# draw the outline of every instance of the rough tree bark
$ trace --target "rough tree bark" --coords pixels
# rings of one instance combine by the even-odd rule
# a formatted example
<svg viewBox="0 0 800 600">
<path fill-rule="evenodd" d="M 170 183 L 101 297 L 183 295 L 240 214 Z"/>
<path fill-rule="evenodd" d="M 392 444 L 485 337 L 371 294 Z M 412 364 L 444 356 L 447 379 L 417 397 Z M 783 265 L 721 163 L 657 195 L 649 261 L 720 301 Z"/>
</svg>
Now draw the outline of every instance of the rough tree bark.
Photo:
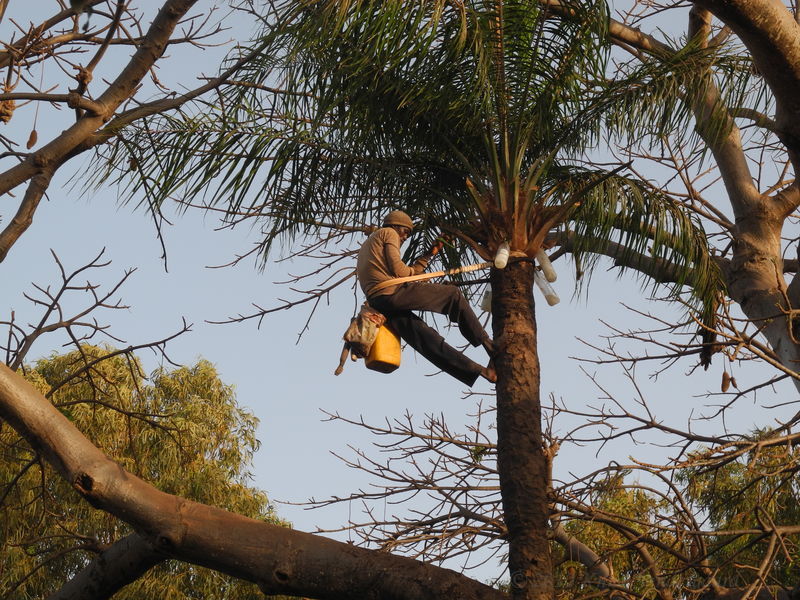
<svg viewBox="0 0 800 600">
<path fill-rule="evenodd" d="M 553 572 L 548 538 L 550 509 L 547 491 L 549 472 L 542 433 L 540 393 L 540 373 L 533 294 L 533 264 L 527 260 L 510 263 L 505 269 L 493 269 L 491 274 L 493 331 L 496 348 L 495 363 L 498 377 L 497 388 L 497 462 L 509 549 L 508 565 L 512 598 L 521 600 L 552 599 L 554 594 Z"/>
<path fill-rule="evenodd" d="M 322 599 L 430 600 L 444 598 L 499 600 L 506 597 L 503 593 L 452 571 L 403 557 L 357 547 L 318 536 L 258 521 L 162 492 L 126 471 L 89 442 L 75 426 L 23 378 L 0 364 L 0 417 L 14 427 L 90 504 L 127 522 L 163 555 L 217 570 L 258 584 L 265 593 L 301 595 Z"/>
<path fill-rule="evenodd" d="M 157 552 L 151 543 L 138 534 L 134 533 L 121 539 L 102 552 L 83 569 L 76 574 L 56 592 L 48 596 L 47 600 L 105 600 L 112 597 L 120 589 L 136 580 L 158 563 L 164 560 L 165 556 Z"/>
</svg>

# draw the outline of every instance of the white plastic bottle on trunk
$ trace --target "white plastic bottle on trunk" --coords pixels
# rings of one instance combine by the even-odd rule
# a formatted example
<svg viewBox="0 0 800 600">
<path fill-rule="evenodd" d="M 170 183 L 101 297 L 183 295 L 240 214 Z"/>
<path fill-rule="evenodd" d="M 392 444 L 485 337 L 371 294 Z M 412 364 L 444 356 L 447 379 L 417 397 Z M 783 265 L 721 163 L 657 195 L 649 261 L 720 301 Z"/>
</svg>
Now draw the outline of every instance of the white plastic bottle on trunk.
<svg viewBox="0 0 800 600">
<path fill-rule="evenodd" d="M 503 242 L 498 248 L 497 252 L 494 259 L 494 266 L 499 269 L 504 269 L 508 262 L 510 254 L 510 248 L 508 242 Z"/>
<path fill-rule="evenodd" d="M 480 308 L 485 312 L 491 312 L 492 297 L 492 293 L 490 289 L 487 289 L 484 294 L 482 300 L 480 304 Z"/>
<path fill-rule="evenodd" d="M 549 282 L 555 282 L 557 278 L 557 274 L 551 262 L 543 249 L 539 249 L 536 253 L 535 258 L 540 267 L 545 278 Z"/>
<path fill-rule="evenodd" d="M 560 299 L 553 288 L 546 280 L 544 276 L 540 272 L 536 271 L 534 274 L 534 281 L 544 296 L 549 306 L 553 306 L 559 303 Z"/>
</svg>

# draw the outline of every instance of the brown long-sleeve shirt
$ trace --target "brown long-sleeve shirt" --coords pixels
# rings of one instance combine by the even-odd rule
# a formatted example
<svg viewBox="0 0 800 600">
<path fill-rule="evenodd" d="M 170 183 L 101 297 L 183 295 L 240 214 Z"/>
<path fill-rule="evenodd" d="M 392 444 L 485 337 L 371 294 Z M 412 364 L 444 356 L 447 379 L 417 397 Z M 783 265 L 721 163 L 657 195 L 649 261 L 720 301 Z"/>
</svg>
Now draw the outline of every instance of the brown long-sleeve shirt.
<svg viewBox="0 0 800 600">
<path fill-rule="evenodd" d="M 422 273 L 428 265 L 429 259 L 423 256 L 416 260 L 412 266 L 406 265 L 402 260 L 400 252 L 401 243 L 399 234 L 392 227 L 382 227 L 371 234 L 359 251 L 357 261 L 357 277 L 362 290 L 368 299 L 373 296 L 370 291 L 379 283 L 393 278 L 410 276 Z M 373 295 L 377 296 L 392 294 L 399 286 L 391 286 L 380 290 Z"/>
</svg>

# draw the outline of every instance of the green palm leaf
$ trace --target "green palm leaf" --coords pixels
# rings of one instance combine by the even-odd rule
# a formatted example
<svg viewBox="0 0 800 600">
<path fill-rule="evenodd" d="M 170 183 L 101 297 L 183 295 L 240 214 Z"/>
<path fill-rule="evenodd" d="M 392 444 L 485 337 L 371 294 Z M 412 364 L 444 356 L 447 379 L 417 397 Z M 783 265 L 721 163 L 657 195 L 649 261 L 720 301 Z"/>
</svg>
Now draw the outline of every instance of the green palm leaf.
<svg viewBox="0 0 800 600">
<path fill-rule="evenodd" d="M 661 94 L 680 87 L 686 99 L 688 79 L 675 74 L 711 54 L 690 48 L 667 64 L 663 59 L 647 74 L 637 71 L 613 86 L 603 86 L 608 52 L 605 36 L 608 14 L 604 2 L 564 2 L 569 19 L 556 19 L 537 1 L 314 1 L 284 3 L 261 38 L 253 43 L 266 49 L 237 74 L 238 85 L 228 86 L 217 104 L 203 106 L 203 114 L 160 118 L 119 143 L 109 160 L 133 194 L 146 190 L 155 206 L 175 194 L 226 207 L 233 220 L 248 212 L 262 217 L 265 253 L 276 240 L 315 233 L 322 223 L 370 223 L 388 208 L 402 207 L 431 227 L 443 227 L 469 241 L 474 252 L 488 258 L 502 241 L 510 240 L 512 248 L 533 257 L 549 232 L 571 221 L 576 251 L 585 254 L 614 241 L 639 254 L 649 247 L 653 259 L 681 272 L 670 279 L 677 287 L 690 282 L 704 299 L 714 287 L 702 231 L 677 206 L 633 180 L 584 171 L 573 161 L 599 139 L 604 123 L 634 129 L 633 119 L 670 125 L 682 114 L 677 100 L 659 112 L 640 103 L 651 91 L 638 81 L 658 78 Z M 137 167 L 133 178 L 120 166 L 133 154 Z"/>
</svg>

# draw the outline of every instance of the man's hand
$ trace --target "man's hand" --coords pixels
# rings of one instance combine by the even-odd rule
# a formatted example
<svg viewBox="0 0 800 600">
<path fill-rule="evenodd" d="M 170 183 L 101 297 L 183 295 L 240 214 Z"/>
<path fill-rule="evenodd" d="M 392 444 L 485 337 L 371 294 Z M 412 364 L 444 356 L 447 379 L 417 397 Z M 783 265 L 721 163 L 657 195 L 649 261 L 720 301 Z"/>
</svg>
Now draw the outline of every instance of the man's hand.
<svg viewBox="0 0 800 600">
<path fill-rule="evenodd" d="M 452 237 L 446 235 L 442 235 L 437 237 L 430 249 L 428 253 L 431 257 L 435 256 L 442 250 L 445 245 L 450 245 Z"/>
<path fill-rule="evenodd" d="M 428 253 L 431 257 L 435 256 L 441 251 L 444 246 L 445 242 L 441 239 L 437 239 L 433 244 L 430 249 Z"/>
</svg>

